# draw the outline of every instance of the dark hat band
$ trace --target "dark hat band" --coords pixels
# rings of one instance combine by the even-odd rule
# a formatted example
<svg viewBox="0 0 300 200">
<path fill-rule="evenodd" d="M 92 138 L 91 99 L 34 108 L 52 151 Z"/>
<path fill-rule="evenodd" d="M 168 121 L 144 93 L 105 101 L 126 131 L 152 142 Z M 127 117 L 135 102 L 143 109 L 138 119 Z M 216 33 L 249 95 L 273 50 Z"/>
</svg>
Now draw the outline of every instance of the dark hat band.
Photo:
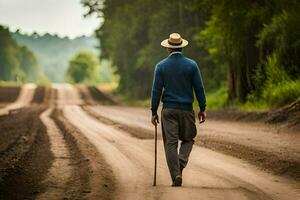
<svg viewBox="0 0 300 200">
<path fill-rule="evenodd" d="M 181 45 L 183 41 L 182 42 L 182 39 L 180 43 L 175 43 L 171 42 L 168 38 L 168 44 L 173 46 L 177 46 Z"/>
</svg>

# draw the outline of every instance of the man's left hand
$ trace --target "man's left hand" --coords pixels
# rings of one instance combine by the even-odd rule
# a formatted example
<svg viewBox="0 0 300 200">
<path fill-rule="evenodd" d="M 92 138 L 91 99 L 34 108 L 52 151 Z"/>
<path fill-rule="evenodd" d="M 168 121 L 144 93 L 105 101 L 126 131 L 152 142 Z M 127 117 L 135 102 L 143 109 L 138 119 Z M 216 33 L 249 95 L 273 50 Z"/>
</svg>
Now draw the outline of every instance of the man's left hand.
<svg viewBox="0 0 300 200">
<path fill-rule="evenodd" d="M 199 123 L 202 124 L 200 123 L 204 123 L 207 115 L 205 111 L 201 112 L 201 110 L 198 114 Z"/>
<path fill-rule="evenodd" d="M 154 115 L 153 117 L 152 115 L 151 121 L 154 126 L 158 126 L 156 125 L 159 124 L 159 116 L 158 115 Z"/>
</svg>

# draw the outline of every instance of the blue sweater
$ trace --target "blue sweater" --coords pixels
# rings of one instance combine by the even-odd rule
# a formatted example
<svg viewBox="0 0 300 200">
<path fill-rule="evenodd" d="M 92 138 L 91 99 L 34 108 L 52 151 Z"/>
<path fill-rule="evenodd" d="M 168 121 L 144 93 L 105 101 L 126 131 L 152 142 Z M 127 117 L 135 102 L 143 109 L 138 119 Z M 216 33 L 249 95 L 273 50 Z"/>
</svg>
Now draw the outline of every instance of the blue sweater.
<svg viewBox="0 0 300 200">
<path fill-rule="evenodd" d="M 205 111 L 206 104 L 206 100 L 204 88 L 201 76 L 200 71 L 196 62 L 184 56 L 178 52 L 173 52 L 171 55 L 157 64 L 155 69 L 152 90 L 152 98 L 151 105 L 152 115 L 156 115 L 159 104 L 162 96 L 163 108 L 173 108 L 187 110 L 191 110 L 193 109 L 192 105 L 194 100 L 194 91 L 199 104 L 200 110 Z"/>
</svg>

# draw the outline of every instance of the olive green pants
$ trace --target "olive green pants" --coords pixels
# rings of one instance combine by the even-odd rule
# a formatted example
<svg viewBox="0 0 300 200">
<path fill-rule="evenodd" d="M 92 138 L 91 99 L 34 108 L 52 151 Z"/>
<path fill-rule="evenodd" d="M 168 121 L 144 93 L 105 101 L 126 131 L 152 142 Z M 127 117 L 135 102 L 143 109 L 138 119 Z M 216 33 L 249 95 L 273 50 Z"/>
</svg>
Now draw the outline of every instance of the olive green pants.
<svg viewBox="0 0 300 200">
<path fill-rule="evenodd" d="M 196 136 L 197 132 L 195 124 L 195 116 L 194 111 L 191 111 L 176 109 L 167 108 L 162 110 L 161 118 L 162 124 L 162 132 L 164 144 L 166 158 L 168 166 L 172 180 L 174 180 L 176 176 L 181 174 L 180 168 L 185 168 L 188 162 L 190 153 L 192 149 L 194 142 L 194 137 Z M 178 144 L 179 140 L 181 141 L 179 151 L 178 153 Z"/>
</svg>

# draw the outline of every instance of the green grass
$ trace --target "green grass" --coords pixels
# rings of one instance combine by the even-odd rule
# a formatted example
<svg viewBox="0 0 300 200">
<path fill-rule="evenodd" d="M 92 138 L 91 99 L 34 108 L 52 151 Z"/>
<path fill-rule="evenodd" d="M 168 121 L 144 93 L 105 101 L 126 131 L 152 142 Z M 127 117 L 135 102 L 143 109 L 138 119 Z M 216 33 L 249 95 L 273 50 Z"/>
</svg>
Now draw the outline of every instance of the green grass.
<svg viewBox="0 0 300 200">
<path fill-rule="evenodd" d="M 286 105 L 291 103 L 296 100 L 300 98 L 300 80 L 286 80 L 288 81 L 283 81 L 276 84 L 269 84 L 264 87 L 262 93 L 260 97 L 256 97 L 252 95 L 248 95 L 248 100 L 244 103 L 237 103 L 237 106 L 239 110 L 246 111 L 266 111 L 271 109 L 275 109 Z"/>
<path fill-rule="evenodd" d="M 226 84 L 215 91 L 206 93 L 207 105 L 207 111 L 216 111 L 225 108 L 248 112 L 252 111 L 256 111 L 260 112 L 262 111 L 266 111 L 286 105 L 300 98 L 300 80 L 295 81 L 286 81 L 276 85 L 265 86 L 261 96 L 259 97 L 253 95 L 249 95 L 247 101 L 243 103 L 237 101 L 233 102 L 228 102 L 228 98 L 227 89 Z M 128 98 L 124 98 L 127 105 L 139 106 L 146 107 L 150 107 L 151 99 L 149 98 L 145 100 L 135 100 Z M 199 108 L 196 98 L 193 105 L 195 111 L 198 112 Z"/>
<path fill-rule="evenodd" d="M 143 99 L 145 100 L 132 99 L 132 98 L 125 95 L 119 95 L 121 94 L 117 95 L 121 104 L 124 104 L 130 106 L 146 107 L 150 108 L 151 104 L 151 98 Z"/>
<path fill-rule="evenodd" d="M 254 111 L 259 112 L 266 111 L 270 109 L 270 106 L 264 101 L 261 100 L 257 101 L 247 101 L 244 103 L 237 103 L 232 107 L 235 108 L 240 111 L 252 112 Z"/>
<path fill-rule="evenodd" d="M 207 102 L 207 109 L 212 110 L 218 110 L 224 108 L 227 102 L 227 88 L 224 86 L 219 89 L 213 92 L 210 92 L 206 94 Z M 121 101 L 127 105 L 137 106 L 146 107 L 150 107 L 151 102 L 151 98 L 146 99 L 144 100 L 140 100 L 132 99 L 128 97 L 125 97 L 123 96 Z M 198 112 L 199 110 L 199 108 L 197 100 L 195 99 L 193 104 L 194 110 Z"/>
<path fill-rule="evenodd" d="M 225 107 L 225 106 L 227 102 L 227 89 L 225 86 L 213 92 L 210 92 L 206 94 L 207 100 L 207 109 L 212 110 L 217 110 Z M 129 105 L 145 107 L 150 107 L 151 102 L 151 98 L 150 98 L 143 100 L 138 100 L 127 98 L 125 98 L 121 101 L 125 102 L 125 104 Z M 197 100 L 195 99 L 193 104 L 194 110 L 198 112 L 199 110 L 199 108 Z"/>
<path fill-rule="evenodd" d="M 0 86 L 18 86 L 23 84 L 21 83 L 19 83 L 11 81 L 0 81 Z"/>
<path fill-rule="evenodd" d="M 149 99 L 141 100 L 130 100 L 128 101 L 129 105 L 133 105 L 143 107 L 148 107 L 150 108 L 151 101 L 150 97 Z"/>
</svg>

